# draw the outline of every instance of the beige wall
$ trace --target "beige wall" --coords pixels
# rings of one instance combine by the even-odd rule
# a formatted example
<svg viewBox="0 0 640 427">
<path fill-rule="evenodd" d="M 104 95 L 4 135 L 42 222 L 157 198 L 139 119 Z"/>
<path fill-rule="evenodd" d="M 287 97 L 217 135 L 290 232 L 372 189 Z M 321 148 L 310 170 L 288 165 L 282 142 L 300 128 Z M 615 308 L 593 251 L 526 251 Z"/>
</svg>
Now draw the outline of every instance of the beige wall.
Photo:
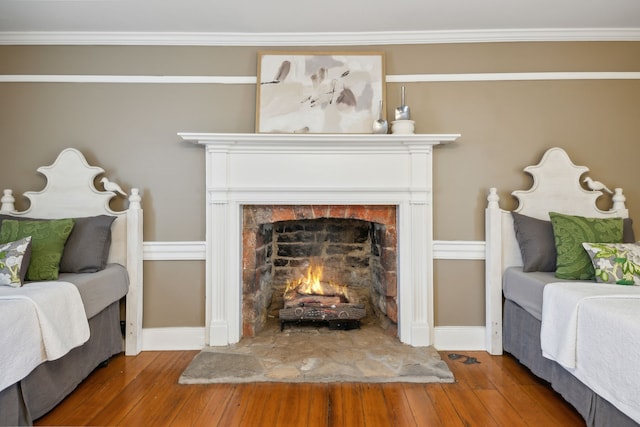
<svg viewBox="0 0 640 427">
<path fill-rule="evenodd" d="M 108 177 L 126 188 L 141 187 L 145 212 L 145 241 L 204 241 L 204 155 L 201 147 L 182 142 L 176 132 L 252 132 L 254 128 L 255 85 L 231 84 L 9 83 L 0 83 L 0 142 L 4 159 L 0 171 L 0 188 L 11 188 L 18 194 L 43 187 L 44 180 L 34 172 L 38 166 L 52 163 L 60 150 L 71 145 L 83 151 L 90 162 L 104 168 Z M 545 149 L 556 145 L 566 149 L 576 164 L 590 166 L 591 176 L 613 187 L 624 187 L 631 215 L 640 208 L 639 169 L 634 165 L 640 152 L 640 80 L 571 80 L 460 82 L 388 83 L 387 92 L 389 112 L 398 103 L 400 86 L 405 85 L 418 133 L 462 133 L 457 143 L 435 149 L 434 233 L 437 240 L 484 240 L 484 211 L 487 188 L 497 186 L 505 209 L 516 205 L 509 192 L 530 187 L 531 180 L 521 169 L 538 161 Z M 352 47 L 328 50 L 385 51 L 388 75 L 547 72 L 640 71 L 640 42 L 599 43 L 514 43 Z M 82 75 L 255 76 L 257 52 L 264 49 L 245 47 L 0 46 L 0 75 Z M 204 263 L 197 261 L 154 261 L 145 263 L 144 327 L 199 326 L 204 324 Z M 436 326 L 468 326 L 484 324 L 484 267 L 482 261 L 438 260 L 435 266 Z"/>
</svg>

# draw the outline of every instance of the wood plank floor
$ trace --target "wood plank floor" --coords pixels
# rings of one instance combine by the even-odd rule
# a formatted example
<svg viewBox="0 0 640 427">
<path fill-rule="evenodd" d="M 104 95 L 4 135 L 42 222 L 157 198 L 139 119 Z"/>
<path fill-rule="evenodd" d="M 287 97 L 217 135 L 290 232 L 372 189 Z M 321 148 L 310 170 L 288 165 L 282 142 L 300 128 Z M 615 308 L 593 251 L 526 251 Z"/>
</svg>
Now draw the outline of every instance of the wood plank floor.
<svg viewBox="0 0 640 427">
<path fill-rule="evenodd" d="M 177 379 L 198 351 L 168 351 L 164 352 L 144 352 L 134 357 L 115 356 L 107 367 L 98 369 L 55 409 L 36 422 L 37 426 L 76 426 L 80 425 L 107 426 L 359 426 L 585 426 L 582 418 L 549 387 L 537 379 L 510 356 L 491 356 L 484 352 L 464 352 L 468 356 L 476 357 L 480 364 L 464 364 L 464 358 L 451 360 L 446 352 L 440 352 L 456 377 L 455 384 L 301 384 L 269 383 L 206 385 L 179 385 Z"/>
</svg>

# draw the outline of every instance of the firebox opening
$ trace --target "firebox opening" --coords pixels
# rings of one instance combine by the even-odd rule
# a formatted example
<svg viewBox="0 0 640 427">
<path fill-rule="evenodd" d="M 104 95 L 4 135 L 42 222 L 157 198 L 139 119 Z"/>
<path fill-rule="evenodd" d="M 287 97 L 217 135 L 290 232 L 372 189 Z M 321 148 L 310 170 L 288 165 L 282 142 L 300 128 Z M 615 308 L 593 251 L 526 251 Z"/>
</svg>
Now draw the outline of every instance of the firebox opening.
<svg viewBox="0 0 640 427">
<path fill-rule="evenodd" d="M 254 321 L 251 327 L 254 333 L 262 329 L 267 321 L 323 320 L 338 320 L 346 315 L 362 324 L 378 324 L 395 336 L 397 327 L 396 292 L 396 258 L 395 239 L 389 239 L 387 225 L 364 220 L 345 218 L 318 218 L 280 221 L 260 225 L 257 232 L 254 294 L 250 300 L 253 306 L 250 314 Z M 298 287 L 301 283 L 316 279 L 321 290 L 317 292 Z M 336 323 L 351 329 L 354 323 L 343 321 Z"/>
</svg>

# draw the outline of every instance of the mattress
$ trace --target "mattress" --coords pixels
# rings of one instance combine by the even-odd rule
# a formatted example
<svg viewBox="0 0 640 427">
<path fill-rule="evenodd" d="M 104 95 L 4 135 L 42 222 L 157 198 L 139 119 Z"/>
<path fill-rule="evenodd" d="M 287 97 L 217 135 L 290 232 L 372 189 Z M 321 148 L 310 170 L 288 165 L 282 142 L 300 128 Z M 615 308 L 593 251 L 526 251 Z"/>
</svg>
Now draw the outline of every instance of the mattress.
<svg viewBox="0 0 640 427">
<path fill-rule="evenodd" d="M 505 271 L 503 277 L 503 293 L 505 298 L 516 303 L 538 320 L 542 320 L 542 308 L 544 287 L 549 283 L 558 282 L 572 282 L 569 280 L 558 279 L 553 272 L 523 272 L 521 267 L 508 267 Z"/>
<path fill-rule="evenodd" d="M 84 305 L 88 320 L 114 302 L 125 296 L 128 290 L 129 282 L 127 270 L 122 265 L 113 263 L 107 265 L 105 269 L 94 273 L 60 273 L 59 280 L 73 283 L 78 289 Z"/>
</svg>

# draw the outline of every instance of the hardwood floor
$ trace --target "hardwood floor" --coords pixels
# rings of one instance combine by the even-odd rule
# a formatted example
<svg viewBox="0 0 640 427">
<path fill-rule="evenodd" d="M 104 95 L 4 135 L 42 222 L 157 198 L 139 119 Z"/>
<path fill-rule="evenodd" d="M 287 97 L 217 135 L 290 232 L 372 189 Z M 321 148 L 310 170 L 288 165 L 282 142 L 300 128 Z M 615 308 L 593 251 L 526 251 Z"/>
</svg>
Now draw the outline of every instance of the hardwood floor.
<svg viewBox="0 0 640 427">
<path fill-rule="evenodd" d="M 537 379 L 510 356 L 491 356 L 484 352 L 463 352 L 478 359 L 479 364 L 464 364 L 464 358 L 451 360 L 446 352 L 440 352 L 456 377 L 455 384 L 303 384 L 267 383 L 208 385 L 179 385 L 177 379 L 198 351 L 171 351 L 167 352 L 144 352 L 135 357 L 115 356 L 107 367 L 98 369 L 55 409 L 34 424 L 38 426 L 63 425 L 126 426 L 394 426 L 585 426 L 582 418 L 549 387 Z"/>
</svg>

